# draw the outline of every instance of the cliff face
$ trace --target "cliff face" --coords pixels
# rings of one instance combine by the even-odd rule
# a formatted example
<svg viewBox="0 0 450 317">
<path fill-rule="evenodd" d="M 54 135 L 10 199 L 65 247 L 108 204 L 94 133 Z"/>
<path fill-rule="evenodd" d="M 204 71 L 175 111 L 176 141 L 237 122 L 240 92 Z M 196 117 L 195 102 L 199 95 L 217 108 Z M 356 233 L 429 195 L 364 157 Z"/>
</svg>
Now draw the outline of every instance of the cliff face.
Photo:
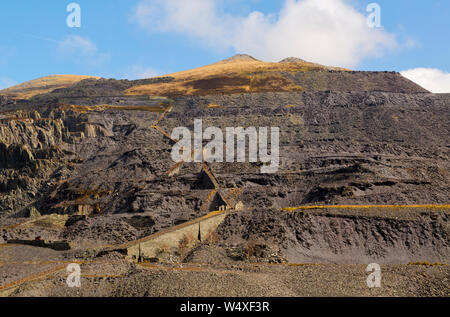
<svg viewBox="0 0 450 317">
<path fill-rule="evenodd" d="M 242 188 L 241 198 L 246 206 L 265 207 L 285 207 L 314 203 L 339 204 L 346 203 L 365 204 L 370 203 L 383 204 L 446 203 L 449 196 L 448 132 L 448 96 L 428 94 L 307 92 L 301 93 L 268 93 L 176 98 L 171 101 L 164 99 L 149 102 L 144 106 L 118 106 L 125 103 L 139 103 L 135 98 L 125 97 L 114 106 L 44 106 L 28 112 L 21 110 L 12 117 L 2 118 L 0 140 L 5 150 L 13 146 L 25 146 L 31 154 L 27 157 L 6 155 L 7 166 L 12 168 L 22 161 L 50 162 L 65 170 L 69 165 L 72 172 L 62 175 L 57 173 L 44 181 L 64 187 L 50 187 L 42 192 L 53 191 L 53 199 L 43 196 L 36 202 L 44 212 L 77 210 L 78 205 L 98 205 L 100 209 L 110 213 L 179 210 L 198 210 L 205 198 L 193 198 L 191 191 L 201 191 L 205 197 L 211 189 L 201 175 L 201 164 L 185 164 L 176 177 L 166 177 L 173 164 L 170 154 L 173 142 L 151 126 L 161 115 L 162 108 L 156 107 L 156 103 L 172 104 L 171 109 L 159 124 L 160 128 L 170 134 L 173 128 L 181 126 L 191 127 L 194 119 L 203 119 L 204 127 L 280 127 L 281 154 L 279 171 L 275 174 L 261 174 L 258 164 L 236 163 L 232 164 L 212 163 L 210 167 L 222 188 L 229 189 L 235 187 Z M 96 192 L 115 192 L 93 199 Z M 82 192 L 93 193 L 86 196 Z"/>
<path fill-rule="evenodd" d="M 93 138 L 103 136 L 111 136 L 112 132 L 108 131 L 101 123 L 89 123 L 87 117 L 80 113 L 54 108 L 46 108 L 34 110 L 23 109 L 5 112 L 0 118 L 0 187 L 3 197 L 1 208 L 3 214 L 18 213 L 19 215 L 24 213 L 24 207 L 28 210 L 35 202 L 36 197 L 45 185 L 54 180 L 52 173 L 58 170 L 70 168 L 72 160 L 76 159 L 77 154 L 71 151 L 74 145 L 86 138 Z M 44 205 L 44 210 L 49 205 Z"/>
</svg>

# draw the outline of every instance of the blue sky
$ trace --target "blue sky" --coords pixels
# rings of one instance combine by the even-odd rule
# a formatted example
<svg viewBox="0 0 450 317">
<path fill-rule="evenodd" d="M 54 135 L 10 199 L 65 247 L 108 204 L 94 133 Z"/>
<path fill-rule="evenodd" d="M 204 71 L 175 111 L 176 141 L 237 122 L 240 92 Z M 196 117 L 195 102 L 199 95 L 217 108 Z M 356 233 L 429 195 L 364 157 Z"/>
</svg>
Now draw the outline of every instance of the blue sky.
<svg viewBox="0 0 450 317">
<path fill-rule="evenodd" d="M 16 0 L 0 2 L 0 88 L 51 74 L 78 74 L 131 79 L 154 76 L 192 68 L 215 62 L 237 53 L 249 53 L 258 58 L 273 61 L 292 55 L 317 62 L 361 70 L 391 70 L 400 71 L 411 70 L 409 74 L 415 78 L 426 77 L 450 92 L 450 61 L 449 18 L 450 0 L 377 0 L 381 10 L 381 21 L 383 28 L 371 31 L 362 26 L 361 17 L 367 16 L 366 5 L 376 1 L 338 0 L 96 0 L 65 1 L 61 0 Z M 65 9 L 70 2 L 77 2 L 81 8 L 81 28 L 69 28 L 65 22 L 69 13 Z"/>
</svg>

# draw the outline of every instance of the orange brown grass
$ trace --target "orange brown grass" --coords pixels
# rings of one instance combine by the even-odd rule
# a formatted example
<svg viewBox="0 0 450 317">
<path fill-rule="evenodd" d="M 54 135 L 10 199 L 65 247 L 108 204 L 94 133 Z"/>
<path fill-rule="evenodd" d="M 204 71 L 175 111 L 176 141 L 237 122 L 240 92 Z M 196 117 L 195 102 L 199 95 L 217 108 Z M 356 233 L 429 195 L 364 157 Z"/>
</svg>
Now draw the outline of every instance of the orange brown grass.
<svg viewBox="0 0 450 317">
<path fill-rule="evenodd" d="M 316 64 L 306 62 L 286 63 L 270 63 L 254 60 L 248 61 L 248 60 L 243 61 L 227 62 L 224 61 L 195 69 L 167 75 L 176 79 L 172 82 L 137 86 L 131 88 L 126 91 L 126 95 L 152 95 L 165 96 L 188 95 L 204 95 L 221 93 L 226 94 L 256 92 L 281 91 L 302 91 L 302 87 L 296 85 L 289 79 L 281 74 L 282 72 L 289 73 L 305 72 L 317 70 L 326 70 L 330 69 L 339 70 L 345 70 L 338 68 L 328 67 Z"/>
<path fill-rule="evenodd" d="M 12 97 L 18 99 L 27 99 L 39 94 L 49 93 L 57 89 L 69 87 L 85 79 L 94 78 L 98 79 L 99 77 L 88 76 L 72 75 L 52 75 L 48 76 L 29 81 L 23 83 L 0 91 L 0 94 Z"/>
</svg>

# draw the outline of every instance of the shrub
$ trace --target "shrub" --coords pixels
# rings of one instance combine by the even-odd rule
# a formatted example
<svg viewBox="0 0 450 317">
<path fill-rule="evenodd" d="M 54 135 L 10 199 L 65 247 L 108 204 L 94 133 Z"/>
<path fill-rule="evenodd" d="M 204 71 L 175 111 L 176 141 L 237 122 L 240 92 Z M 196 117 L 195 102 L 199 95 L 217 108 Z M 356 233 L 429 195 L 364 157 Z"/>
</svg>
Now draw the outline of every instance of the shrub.
<svg viewBox="0 0 450 317">
<path fill-rule="evenodd" d="M 211 229 L 206 236 L 204 241 L 209 244 L 214 244 L 218 243 L 220 239 L 219 236 L 215 230 Z"/>
<path fill-rule="evenodd" d="M 186 234 L 184 234 L 183 238 L 179 241 L 178 250 L 179 255 L 182 257 L 184 257 L 189 249 L 193 247 L 195 244 L 197 240 L 195 239 L 193 234 L 190 232 Z"/>
<path fill-rule="evenodd" d="M 255 251 L 256 244 L 253 238 L 250 238 L 247 242 L 247 244 L 244 249 L 244 256 L 245 256 L 247 260 L 251 258 L 250 257 L 254 255 Z"/>
</svg>

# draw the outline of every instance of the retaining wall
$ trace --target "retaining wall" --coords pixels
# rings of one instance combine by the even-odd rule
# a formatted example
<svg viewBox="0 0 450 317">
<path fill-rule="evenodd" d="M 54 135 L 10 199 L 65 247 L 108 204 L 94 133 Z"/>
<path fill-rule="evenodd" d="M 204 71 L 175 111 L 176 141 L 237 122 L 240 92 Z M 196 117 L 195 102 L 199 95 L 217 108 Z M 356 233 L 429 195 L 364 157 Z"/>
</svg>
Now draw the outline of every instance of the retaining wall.
<svg viewBox="0 0 450 317">
<path fill-rule="evenodd" d="M 231 211 L 215 211 L 205 216 L 188 222 L 174 227 L 170 229 L 145 238 L 140 240 L 125 244 L 119 247 L 119 249 L 127 249 L 127 259 L 137 260 L 140 258 L 157 258 L 160 250 L 167 249 L 178 248 L 181 241 L 186 237 L 190 237 L 196 240 L 199 238 L 202 240 L 206 239 L 209 234 L 217 229 L 217 228 Z"/>
</svg>

